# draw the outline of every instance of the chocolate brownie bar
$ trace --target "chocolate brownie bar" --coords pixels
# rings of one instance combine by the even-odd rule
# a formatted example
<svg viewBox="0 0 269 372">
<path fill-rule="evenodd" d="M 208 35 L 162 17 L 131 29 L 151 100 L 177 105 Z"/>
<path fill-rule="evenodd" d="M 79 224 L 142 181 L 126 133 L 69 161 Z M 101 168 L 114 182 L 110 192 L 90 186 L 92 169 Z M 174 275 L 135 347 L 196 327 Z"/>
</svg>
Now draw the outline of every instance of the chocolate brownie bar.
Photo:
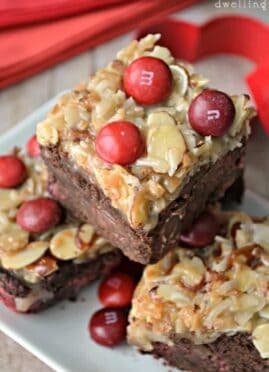
<svg viewBox="0 0 269 372">
<path fill-rule="evenodd" d="M 131 259 L 144 264 L 157 261 L 178 242 L 181 230 L 189 227 L 194 219 L 201 213 L 209 202 L 222 198 L 225 192 L 242 173 L 246 142 L 249 134 L 249 122 L 254 110 L 248 106 L 248 96 L 229 96 L 221 92 L 206 88 L 206 79 L 193 71 L 190 66 L 177 62 L 168 49 L 155 45 L 160 35 L 149 35 L 139 42 L 135 41 L 118 53 L 117 58 L 105 68 L 100 70 L 88 81 L 62 97 L 48 115 L 37 127 L 37 137 L 42 149 L 42 156 L 48 167 L 52 182 L 60 192 L 55 197 L 78 218 L 95 226 L 98 232 L 119 248 Z M 137 71 L 142 74 L 140 80 L 135 78 Z M 203 116 L 205 109 L 209 117 Z"/>
<path fill-rule="evenodd" d="M 103 238 L 97 235 L 93 227 L 88 224 L 83 224 L 76 220 L 72 219 L 63 212 L 61 220 L 53 227 L 38 233 L 30 232 L 21 226 L 18 219 L 19 211 L 30 201 L 36 201 L 48 196 L 47 187 L 47 173 L 43 164 L 40 159 L 33 159 L 17 154 L 18 158 L 22 160 L 26 167 L 27 176 L 23 183 L 17 188 L 0 188 L 0 300 L 11 309 L 18 312 L 37 312 L 63 299 L 75 298 L 80 289 L 102 275 L 106 274 L 120 263 L 121 259 L 120 251 L 112 246 Z"/>
<path fill-rule="evenodd" d="M 147 266 L 135 292 L 129 318 L 128 337 L 129 343 L 136 346 L 140 351 L 164 358 L 168 363 L 181 369 L 194 372 L 203 371 L 215 372 L 220 371 L 269 371 L 269 294 L 268 290 L 269 276 L 269 218 L 255 219 L 241 212 L 223 212 L 216 208 L 213 212 L 220 225 L 219 233 L 215 237 L 214 242 L 208 246 L 200 249 L 193 247 L 179 247 L 170 252 L 156 264 Z"/>
</svg>

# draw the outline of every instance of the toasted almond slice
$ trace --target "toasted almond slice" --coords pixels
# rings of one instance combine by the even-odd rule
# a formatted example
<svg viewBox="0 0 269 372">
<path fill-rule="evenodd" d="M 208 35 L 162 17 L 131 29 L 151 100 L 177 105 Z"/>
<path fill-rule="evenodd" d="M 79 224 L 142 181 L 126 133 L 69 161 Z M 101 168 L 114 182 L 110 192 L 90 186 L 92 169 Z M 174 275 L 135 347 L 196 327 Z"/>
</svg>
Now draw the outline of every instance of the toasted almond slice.
<svg viewBox="0 0 269 372">
<path fill-rule="evenodd" d="M 81 251 L 83 251 L 89 248 L 92 243 L 94 239 L 95 232 L 94 228 L 90 225 L 88 224 L 84 224 L 78 229 L 76 239 L 77 248 Z"/>
<path fill-rule="evenodd" d="M 155 112 L 150 114 L 148 119 L 148 123 L 150 127 L 147 138 L 147 149 L 149 157 L 163 160 L 167 162 L 168 166 L 168 173 L 170 177 L 174 174 L 182 160 L 186 150 L 186 147 L 184 139 L 179 129 L 176 125 L 174 118 L 166 112 Z M 155 167 L 152 168 L 157 172 L 161 172 L 162 170 Z"/>
<path fill-rule="evenodd" d="M 162 197 L 165 193 L 165 190 L 163 186 L 159 183 L 153 180 L 149 180 L 147 183 L 147 188 L 146 188 L 150 196 L 153 196 L 154 199 Z"/>
<path fill-rule="evenodd" d="M 252 335 L 253 337 L 253 342 L 255 346 L 259 352 L 262 358 L 269 358 L 269 325 L 268 323 L 266 324 L 262 324 L 256 327 Z"/>
<path fill-rule="evenodd" d="M 236 212 L 234 215 L 233 214 L 229 220 L 228 227 L 228 237 L 231 237 L 234 233 L 234 227 L 239 226 L 239 228 L 241 224 L 251 224 L 252 222 L 251 218 L 245 213 L 243 212 Z"/>
<path fill-rule="evenodd" d="M 26 270 L 39 276 L 40 277 L 45 277 L 56 271 L 57 271 L 58 267 L 57 262 L 54 258 L 48 256 L 44 256 L 39 260 L 38 261 L 27 266 L 25 269 Z"/>
<path fill-rule="evenodd" d="M 173 126 L 175 125 L 175 121 L 174 119 L 168 112 L 164 111 L 155 111 L 151 113 L 150 113 L 147 120 L 147 123 L 150 128 L 154 128 L 163 126 L 164 125 L 168 125 Z"/>
<path fill-rule="evenodd" d="M 23 249 L 27 244 L 29 240 L 29 233 L 21 228 L 20 226 L 15 223 L 9 223 L 0 235 L 0 251 L 7 252 L 5 253 L 17 251 Z"/>
<path fill-rule="evenodd" d="M 171 275 L 177 277 L 180 281 L 184 283 L 185 286 L 190 287 L 194 287 L 200 284 L 204 276 L 205 272 L 205 267 L 201 259 L 197 257 L 193 257 L 192 259 L 188 259 L 186 258 L 183 262 L 179 262 L 179 263 L 175 265 L 171 273 Z"/>
<path fill-rule="evenodd" d="M 260 310 L 259 314 L 261 317 L 269 320 L 269 305 L 267 305 L 261 310 Z"/>
<path fill-rule="evenodd" d="M 8 227 L 10 223 L 9 217 L 3 212 L 0 212 L 0 234 L 5 231 Z"/>
<path fill-rule="evenodd" d="M 261 245 L 266 251 L 268 254 L 269 252 L 269 226 L 268 222 L 266 223 L 256 223 L 252 225 L 253 235 L 253 241 L 257 244 Z"/>
<path fill-rule="evenodd" d="M 229 135 L 234 136 L 241 131 L 244 124 L 247 118 L 252 118 L 255 114 L 253 108 L 247 108 L 247 105 L 249 101 L 249 97 L 246 95 L 242 95 L 238 96 L 234 96 L 233 98 L 235 109 L 235 116 L 232 124 L 229 129 Z"/>
<path fill-rule="evenodd" d="M 186 94 L 188 88 L 189 82 L 189 77 L 186 71 L 182 66 L 176 65 L 171 65 L 170 67 L 173 77 L 175 86 L 175 90 L 178 95 L 183 96 Z"/>
<path fill-rule="evenodd" d="M 74 104 L 70 103 L 68 105 L 63 108 L 64 116 L 66 122 L 69 127 L 70 125 L 70 127 L 76 124 L 80 121 L 80 117 L 78 107 L 73 103 Z"/>
<path fill-rule="evenodd" d="M 41 258 L 48 248 L 49 247 L 49 243 L 48 242 L 40 241 L 36 241 L 28 244 L 24 249 L 17 252 L 10 253 L 3 255 L 1 259 L 2 261 L 2 266 L 7 269 L 15 270 L 23 268 L 28 265 L 29 265 L 34 262 Z"/>
<path fill-rule="evenodd" d="M 12 208 L 17 207 L 20 203 L 20 199 L 19 194 L 17 190 L 7 189 L 0 189 L 0 211 L 6 211 Z"/>
<path fill-rule="evenodd" d="M 79 230 L 79 234 L 78 234 L 80 239 L 83 243 L 88 244 L 91 242 L 95 231 L 93 227 L 94 226 L 92 226 L 88 224 L 85 224 L 81 226 Z"/>
<path fill-rule="evenodd" d="M 37 138 L 39 143 L 43 146 L 56 145 L 58 142 L 59 137 L 58 136 L 58 132 L 57 130 L 48 119 L 37 125 Z"/>
<path fill-rule="evenodd" d="M 176 302 L 179 306 L 183 306 L 188 304 L 191 303 L 191 299 L 188 294 L 188 292 L 181 289 L 178 289 L 168 284 L 161 284 L 157 289 L 157 295 L 166 301 Z"/>
<path fill-rule="evenodd" d="M 131 219 L 133 226 L 138 227 L 142 225 L 147 221 L 149 212 L 149 201 L 145 196 L 145 192 L 139 191 L 141 192 L 138 192 L 134 200 L 134 203 L 131 209 Z"/>
<path fill-rule="evenodd" d="M 57 233 L 52 239 L 50 243 L 50 250 L 54 257 L 55 257 L 62 260 L 68 260 L 73 259 L 77 257 L 81 254 L 81 250 L 77 247 L 76 243 L 76 239 L 78 230 L 77 228 L 68 228 Z"/>
<path fill-rule="evenodd" d="M 170 52 L 168 48 L 163 47 L 156 45 L 151 52 L 147 52 L 143 55 L 150 56 L 161 59 L 162 60 L 169 65 L 169 64 L 174 63 L 174 59 Z"/>
</svg>

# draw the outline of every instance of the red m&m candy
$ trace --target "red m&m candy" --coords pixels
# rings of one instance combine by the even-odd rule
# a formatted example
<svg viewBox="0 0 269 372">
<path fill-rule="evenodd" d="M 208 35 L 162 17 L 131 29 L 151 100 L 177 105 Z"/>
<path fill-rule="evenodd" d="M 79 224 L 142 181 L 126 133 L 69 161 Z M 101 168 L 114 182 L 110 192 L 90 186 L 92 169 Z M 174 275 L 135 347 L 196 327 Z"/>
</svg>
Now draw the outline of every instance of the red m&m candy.
<svg viewBox="0 0 269 372">
<path fill-rule="evenodd" d="M 138 103 L 146 105 L 153 105 L 162 102 L 167 99 L 171 92 L 172 86 L 172 74 L 167 64 L 160 59 L 153 57 L 142 57 L 133 61 L 126 69 L 124 73 L 124 88 L 127 94 L 133 97 Z"/>
<path fill-rule="evenodd" d="M 98 132 L 95 143 L 96 150 L 101 159 L 107 162 L 112 164 L 116 164 L 125 165 L 133 163 L 137 158 L 141 156 L 144 150 L 144 141 L 139 130 L 135 125 L 130 122 L 126 121 L 116 121 L 110 123 L 106 125 Z"/>
<path fill-rule="evenodd" d="M 23 203 L 18 211 L 16 219 L 18 224 L 27 231 L 34 233 L 39 233 L 47 230 L 53 227 L 59 223 L 61 218 L 61 209 L 58 203 L 52 199 L 46 198 L 39 198 Z"/>
<path fill-rule="evenodd" d="M 130 305 L 135 287 L 135 283 L 132 277 L 128 274 L 119 272 L 116 272 L 109 275 L 101 284 L 99 290 L 99 297 L 100 301 L 103 305 L 107 307 L 116 308 L 125 307 Z"/>
<path fill-rule="evenodd" d="M 201 248 L 206 246 L 212 243 L 215 237 L 219 230 L 219 225 L 217 220 L 214 215 L 208 212 L 205 212 L 194 222 L 190 230 L 181 234 L 180 238 L 181 242 L 189 247 L 197 248 Z"/>
<path fill-rule="evenodd" d="M 26 168 L 23 162 L 20 158 L 15 155 L 7 155 L 3 156 L 0 156 L 0 188 L 12 188 L 18 186 L 25 180 L 26 176 L 27 173 Z"/>
<path fill-rule="evenodd" d="M 206 89 L 193 100 L 189 108 L 188 114 L 190 123 L 193 129 L 200 134 L 204 136 L 212 135 L 212 136 L 216 137 L 224 135 L 231 125 L 233 121 L 235 114 L 235 108 L 233 103 L 230 97 L 224 93 L 219 91 L 215 90 Z"/>
<path fill-rule="evenodd" d="M 124 310 L 120 309 L 112 309 L 106 308 L 98 311 L 94 313 L 90 321 L 89 326 L 89 331 L 92 338 L 95 342 L 104 346 L 112 347 L 120 343 L 125 340 L 126 335 L 127 319 L 127 314 Z"/>
<path fill-rule="evenodd" d="M 37 141 L 36 135 L 33 135 L 28 141 L 26 145 L 27 153 L 30 157 L 39 157 L 40 155 L 40 147 Z"/>
</svg>

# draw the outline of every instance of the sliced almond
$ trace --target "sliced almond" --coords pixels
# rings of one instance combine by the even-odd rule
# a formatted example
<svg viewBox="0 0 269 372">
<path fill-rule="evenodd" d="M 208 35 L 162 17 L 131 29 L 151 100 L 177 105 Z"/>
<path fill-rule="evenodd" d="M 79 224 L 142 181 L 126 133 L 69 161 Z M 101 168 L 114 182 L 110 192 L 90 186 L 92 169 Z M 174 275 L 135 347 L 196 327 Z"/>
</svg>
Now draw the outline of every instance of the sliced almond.
<svg viewBox="0 0 269 372">
<path fill-rule="evenodd" d="M 259 314 L 262 318 L 267 319 L 269 320 L 269 305 L 267 305 L 261 310 L 260 310 Z"/>
<path fill-rule="evenodd" d="M 151 128 L 162 127 L 160 126 L 167 125 L 173 126 L 175 125 L 175 121 L 173 117 L 168 113 L 165 111 L 157 111 L 150 113 L 147 120 L 147 125 Z"/>
<path fill-rule="evenodd" d="M 20 203 L 20 199 L 19 194 L 17 190 L 7 189 L 0 189 L 0 211 L 6 211 L 12 208 L 17 207 Z"/>
<path fill-rule="evenodd" d="M 172 116 L 165 112 L 154 112 L 149 115 L 148 122 L 150 128 L 148 132 L 147 141 L 147 149 L 149 157 L 159 159 L 167 162 L 167 173 L 171 176 L 173 175 L 182 161 L 186 150 L 186 147 L 184 139 Z M 163 166 L 161 170 L 157 166 L 153 166 L 153 169 L 158 172 L 163 172 Z"/>
<path fill-rule="evenodd" d="M 145 224 L 145 223 L 148 219 L 149 213 L 149 201 L 145 196 L 145 192 L 139 191 L 134 200 L 134 203 L 131 210 L 131 221 L 133 226 L 137 228 L 138 227 Z"/>
<path fill-rule="evenodd" d="M 77 247 L 82 251 L 83 251 L 89 248 L 93 240 L 95 234 L 95 230 L 94 229 L 91 225 L 87 224 L 83 224 L 78 230 L 76 239 Z"/>
<path fill-rule="evenodd" d="M 50 250 L 54 257 L 55 257 L 61 260 L 69 260 L 73 259 L 77 257 L 81 254 L 81 250 L 77 247 L 76 240 L 78 229 L 76 228 L 68 228 L 57 233 L 52 239 L 50 243 Z"/>
<path fill-rule="evenodd" d="M 191 299 L 188 294 L 188 292 L 181 289 L 180 288 L 178 289 L 170 285 L 166 284 L 161 284 L 158 288 L 156 292 L 157 295 L 166 301 L 176 302 L 178 306 L 183 306 L 188 304 L 191 303 Z"/>
<path fill-rule="evenodd" d="M 231 307 L 231 310 L 248 311 L 252 311 L 252 313 L 260 311 L 265 305 L 265 300 L 263 297 L 259 296 L 256 294 L 250 294 L 242 293 L 244 294 L 238 296 L 235 302 Z"/>
<path fill-rule="evenodd" d="M 245 95 L 241 95 L 239 96 L 233 97 L 233 99 L 235 107 L 235 115 L 234 120 L 229 130 L 229 134 L 232 136 L 236 136 L 236 134 L 240 132 L 245 125 L 246 123 L 246 119 L 249 119 L 255 115 L 255 113 L 254 109 L 250 107 L 248 109 L 247 105 L 249 101 L 249 97 Z"/>
<path fill-rule="evenodd" d="M 40 277 L 45 277 L 56 271 L 57 271 L 58 268 L 57 261 L 51 257 L 47 256 L 45 256 L 36 262 L 29 265 L 24 269 L 28 271 L 29 272 L 35 274 Z"/>
<path fill-rule="evenodd" d="M 21 228 L 20 226 L 15 223 L 9 223 L 3 231 L 1 232 L 0 237 L 0 251 L 6 252 L 12 252 L 20 250 L 24 248 L 27 244 L 29 240 L 29 233 Z"/>
<path fill-rule="evenodd" d="M 76 104 L 74 103 L 70 103 L 63 108 L 63 109 L 65 121 L 67 124 L 67 125 L 71 127 L 77 124 L 80 120 L 80 116 L 78 108 Z"/>
<path fill-rule="evenodd" d="M 182 66 L 177 65 L 173 65 L 169 67 L 171 71 L 173 76 L 175 91 L 173 92 L 177 94 L 180 96 L 184 96 L 186 93 L 188 89 L 189 83 L 189 77 L 186 71 Z"/>
<path fill-rule="evenodd" d="M 266 251 L 268 254 L 269 252 L 269 225 L 267 220 L 267 223 L 258 223 L 252 224 L 251 229 L 252 227 L 253 233 L 253 241 L 257 244 L 261 245 Z"/>
<path fill-rule="evenodd" d="M 229 220 L 228 227 L 228 237 L 233 237 L 234 229 L 234 226 L 239 226 L 239 228 L 241 224 L 251 224 L 252 222 L 251 218 L 245 213 L 243 212 L 236 212 L 234 215 L 233 214 Z"/>
<path fill-rule="evenodd" d="M 0 212 L 0 234 L 5 231 L 8 227 L 10 223 L 10 221 L 8 217 L 4 212 Z"/>
<path fill-rule="evenodd" d="M 162 197 L 165 193 L 165 191 L 164 187 L 160 185 L 161 184 L 153 180 L 149 180 L 147 183 L 147 189 L 150 196 L 153 196 L 154 199 Z"/>
<path fill-rule="evenodd" d="M 174 59 L 170 52 L 168 48 L 162 47 L 157 45 L 157 46 L 154 47 L 152 51 L 148 52 L 147 52 L 143 55 L 150 56 L 161 59 L 162 60 L 169 65 L 173 63 L 174 63 Z"/>
<path fill-rule="evenodd" d="M 37 242 L 32 242 L 27 245 L 24 249 L 17 252 L 10 253 L 6 254 L 1 257 L 2 265 L 4 268 L 14 270 L 20 269 L 26 267 L 26 266 L 31 264 L 41 258 L 48 248 L 49 247 L 49 243 L 48 242 L 40 241 L 35 241 Z"/>
<path fill-rule="evenodd" d="M 205 272 L 205 267 L 201 259 L 197 257 L 193 257 L 191 260 L 186 258 L 183 262 L 179 262 L 179 263 L 175 265 L 171 273 L 172 276 L 176 276 L 182 283 L 183 281 L 184 286 L 190 287 L 194 287 L 200 284 L 203 279 Z"/>
<path fill-rule="evenodd" d="M 43 146 L 56 145 L 58 142 L 58 132 L 57 130 L 52 124 L 49 120 L 45 120 L 37 125 L 37 139 L 39 143 Z"/>
<path fill-rule="evenodd" d="M 253 342 L 255 346 L 259 352 L 262 358 L 269 358 L 269 323 L 265 324 L 262 324 L 256 327 L 252 335 L 253 337 Z"/>
<path fill-rule="evenodd" d="M 242 292 L 249 292 L 254 289 L 257 285 L 258 274 L 253 270 L 252 271 L 249 267 L 245 267 L 240 270 L 236 270 L 234 274 L 234 278 L 236 282 L 236 287 Z"/>
</svg>

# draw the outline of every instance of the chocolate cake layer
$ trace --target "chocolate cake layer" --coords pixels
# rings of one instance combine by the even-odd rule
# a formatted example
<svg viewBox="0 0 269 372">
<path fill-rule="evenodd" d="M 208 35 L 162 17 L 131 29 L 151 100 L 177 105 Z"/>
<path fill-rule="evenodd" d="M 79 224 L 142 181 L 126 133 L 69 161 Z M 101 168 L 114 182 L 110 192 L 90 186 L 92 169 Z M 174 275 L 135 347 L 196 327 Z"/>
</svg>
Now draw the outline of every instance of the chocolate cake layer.
<svg viewBox="0 0 269 372">
<path fill-rule="evenodd" d="M 31 286 L 24 281 L 13 275 L 11 271 L 0 268 L 0 299 L 3 303 L 14 311 L 31 313 L 40 311 L 52 305 L 61 300 L 68 299 L 75 299 L 81 289 L 101 276 L 109 273 L 114 268 L 118 266 L 121 260 L 121 255 L 119 250 L 115 250 L 100 255 L 96 258 L 90 261 L 79 264 L 72 262 L 61 262 L 57 271 L 46 277 L 38 284 Z"/>
<path fill-rule="evenodd" d="M 181 231 L 189 228 L 194 220 L 205 208 L 208 203 L 222 198 L 227 190 L 242 174 L 242 162 L 245 152 L 245 147 L 243 146 L 230 152 L 215 162 L 204 166 L 185 184 L 178 198 L 169 205 L 165 210 L 161 212 L 157 226 L 148 232 L 142 229 L 133 229 L 118 210 L 112 207 L 110 200 L 104 194 L 83 172 L 78 170 L 70 164 L 64 153 L 60 153 L 58 147 L 42 147 L 42 154 L 50 173 L 50 193 L 57 199 L 79 219 L 92 224 L 100 234 L 122 250 L 124 254 L 132 260 L 145 264 L 155 262 L 164 256 L 167 251 L 178 243 Z"/>
<path fill-rule="evenodd" d="M 262 372 L 269 371 L 269 363 L 268 359 L 262 359 L 251 341 L 251 336 L 246 333 L 242 333 L 232 336 L 228 336 L 224 335 L 220 337 L 213 343 L 201 345 L 195 345 L 186 339 L 181 339 L 175 335 L 171 336 L 175 344 L 173 347 L 163 343 L 154 343 L 153 356 L 164 358 L 171 365 L 183 370 L 194 372 L 199 372 L 203 371 L 210 372 Z"/>
</svg>

